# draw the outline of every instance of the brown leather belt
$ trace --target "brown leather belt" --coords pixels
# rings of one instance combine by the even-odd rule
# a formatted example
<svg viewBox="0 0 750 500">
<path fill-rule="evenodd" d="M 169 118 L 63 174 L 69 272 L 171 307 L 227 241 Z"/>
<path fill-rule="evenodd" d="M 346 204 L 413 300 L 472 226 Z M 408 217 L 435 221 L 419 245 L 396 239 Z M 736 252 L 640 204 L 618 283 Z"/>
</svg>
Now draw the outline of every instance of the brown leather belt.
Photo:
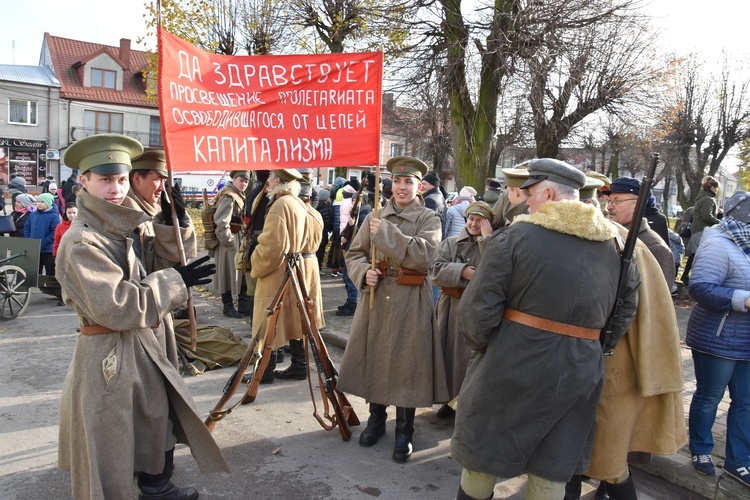
<svg viewBox="0 0 750 500">
<path fill-rule="evenodd" d="M 447 295 L 460 299 L 461 298 L 463 293 L 464 293 L 465 288 L 453 287 L 441 287 L 441 291 Z"/>
<path fill-rule="evenodd" d="M 113 330 L 107 327 L 100 325 L 81 325 L 78 329 L 82 335 L 96 335 L 110 333 L 118 332 L 123 330 Z M 155 325 L 151 326 L 151 328 L 158 328 L 160 324 L 158 321 Z"/>
<path fill-rule="evenodd" d="M 600 338 L 600 329 L 592 329 L 558 322 L 542 318 L 512 309 L 506 308 L 503 314 L 503 318 L 527 326 L 554 333 L 567 336 L 592 340 Z"/>
</svg>

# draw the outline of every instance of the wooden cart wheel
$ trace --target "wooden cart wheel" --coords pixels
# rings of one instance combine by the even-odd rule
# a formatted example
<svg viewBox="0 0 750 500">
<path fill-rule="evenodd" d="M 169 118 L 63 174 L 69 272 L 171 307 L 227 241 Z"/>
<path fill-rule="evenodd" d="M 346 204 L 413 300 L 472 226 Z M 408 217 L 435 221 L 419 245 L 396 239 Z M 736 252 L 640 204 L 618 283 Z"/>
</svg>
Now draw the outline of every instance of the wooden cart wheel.
<svg viewBox="0 0 750 500">
<path fill-rule="evenodd" d="M 22 268 L 12 265 L 0 266 L 0 321 L 15 319 L 19 315 L 25 310 L 29 302 L 30 288 L 26 280 L 26 273 Z"/>
</svg>

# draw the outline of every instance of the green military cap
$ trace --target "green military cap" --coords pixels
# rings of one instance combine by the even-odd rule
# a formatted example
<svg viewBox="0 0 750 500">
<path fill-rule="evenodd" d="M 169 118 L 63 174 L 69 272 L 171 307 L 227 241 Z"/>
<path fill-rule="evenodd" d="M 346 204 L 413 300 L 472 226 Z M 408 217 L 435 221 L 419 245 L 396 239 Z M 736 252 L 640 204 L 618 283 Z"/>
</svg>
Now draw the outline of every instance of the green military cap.
<svg viewBox="0 0 750 500">
<path fill-rule="evenodd" d="M 131 159 L 143 154 L 143 147 L 140 142 L 130 137 L 118 134 L 99 134 L 86 137 L 75 142 L 67 148 L 64 157 L 64 164 L 70 168 L 77 169 L 81 175 L 89 171 L 99 174 L 108 175 L 126 173 L 131 170 Z"/>
<path fill-rule="evenodd" d="M 591 199 L 596 198 L 596 190 L 604 186 L 604 182 L 596 178 L 587 175 L 587 178 L 585 186 L 579 190 L 579 200 Z"/>
<path fill-rule="evenodd" d="M 586 177 L 584 173 L 578 169 L 560 160 L 550 158 L 532 159 L 528 167 L 529 174 L 528 178 L 521 187 L 527 188 L 537 183 L 547 180 L 578 189 L 584 187 L 586 181 Z"/>
<path fill-rule="evenodd" d="M 511 187 L 521 187 L 528 178 L 529 174 L 527 168 L 501 168 L 505 178 L 506 186 Z"/>
<path fill-rule="evenodd" d="M 287 182 L 293 181 L 295 180 L 299 181 L 303 178 L 302 174 L 296 169 L 274 169 L 273 171 L 276 176 Z"/>
<path fill-rule="evenodd" d="M 247 170 L 236 170 L 230 172 L 230 178 L 233 179 L 238 176 L 247 179 L 248 181 L 251 179 L 251 175 L 249 171 Z"/>
<path fill-rule="evenodd" d="M 494 217 L 494 212 L 492 207 L 487 203 L 483 201 L 474 201 L 476 202 L 469 203 L 466 209 L 466 216 L 471 215 L 479 215 L 492 222 Z"/>
<path fill-rule="evenodd" d="M 168 177 L 167 166 L 165 152 L 162 150 L 146 150 L 144 153 L 137 157 L 132 159 L 132 170 L 153 170 L 160 174 L 163 177 Z"/>
<path fill-rule="evenodd" d="M 601 180 L 605 189 L 609 189 L 611 185 L 611 180 L 605 175 L 601 173 L 594 171 L 588 171 L 584 174 L 588 177 Z"/>
<path fill-rule="evenodd" d="M 417 158 L 402 156 L 392 158 L 387 162 L 386 166 L 389 172 L 391 172 L 393 176 L 412 176 L 417 177 L 420 181 L 426 175 L 429 169 L 425 163 Z"/>
</svg>

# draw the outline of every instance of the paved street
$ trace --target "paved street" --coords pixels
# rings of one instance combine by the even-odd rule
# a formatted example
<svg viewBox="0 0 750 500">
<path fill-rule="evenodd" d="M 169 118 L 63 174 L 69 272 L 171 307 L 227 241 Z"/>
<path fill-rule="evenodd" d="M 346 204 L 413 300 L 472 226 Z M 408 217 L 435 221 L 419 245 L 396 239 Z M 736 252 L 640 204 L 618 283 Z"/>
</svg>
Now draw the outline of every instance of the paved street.
<svg viewBox="0 0 750 500">
<path fill-rule="evenodd" d="M 255 404 L 241 407 L 218 424 L 214 432 L 233 473 L 201 475 L 185 447 L 177 447 L 175 481 L 178 485 L 194 485 L 205 499 L 242 498 L 329 499 L 381 498 L 390 499 L 455 499 L 461 468 L 450 458 L 449 447 L 452 423 L 437 419 L 432 408 L 417 410 L 414 458 L 404 466 L 392 462 L 394 415 L 390 410 L 386 436 L 372 449 L 361 448 L 356 441 L 363 427 L 355 428 L 352 440 L 344 443 L 337 430 L 325 432 L 314 419 L 307 382 L 276 381 L 273 385 L 261 386 Z M 0 349 L 4 356 L 0 371 L 3 383 L 0 387 L 0 499 L 12 500 L 47 498 L 63 499 L 71 496 L 69 475 L 56 468 L 58 415 L 61 389 L 76 337 L 76 317 L 68 308 L 56 306 L 57 299 L 35 291 L 26 312 L 16 320 L 0 323 Z M 634 469 L 640 499 L 748 498 L 748 491 L 730 478 L 708 479 L 695 473 L 684 455 L 655 458 L 650 473 Z M 341 278 L 324 277 L 323 282 L 327 327 L 325 333 L 334 362 L 339 365 L 343 350 L 338 347 L 347 339 L 351 318 L 335 317 L 336 306 L 346 301 Z M 203 416 L 213 407 L 232 369 L 217 369 L 185 379 Z M 249 332 L 249 322 L 224 317 L 220 312 L 220 301 L 206 292 L 196 294 L 199 325 L 229 325 L 238 336 Z M 526 481 L 523 477 L 497 483 L 495 498 L 523 498 Z M 686 404 L 692 392 L 689 351 L 684 350 L 686 370 Z M 367 417 L 366 404 L 358 397 L 349 397 L 363 423 Z M 594 482 L 584 485 L 585 499 L 593 498 Z M 683 329 L 689 311 L 677 309 Z M 723 409 L 716 430 L 718 436 L 726 416 Z M 720 446 L 715 460 L 722 462 Z"/>
</svg>

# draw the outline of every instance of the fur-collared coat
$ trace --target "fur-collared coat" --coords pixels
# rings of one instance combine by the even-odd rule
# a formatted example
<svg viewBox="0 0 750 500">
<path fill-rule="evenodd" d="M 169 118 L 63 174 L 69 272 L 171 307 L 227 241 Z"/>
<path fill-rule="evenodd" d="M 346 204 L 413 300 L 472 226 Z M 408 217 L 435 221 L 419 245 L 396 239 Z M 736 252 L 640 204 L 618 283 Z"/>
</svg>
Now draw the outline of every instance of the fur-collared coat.
<svg viewBox="0 0 750 500">
<path fill-rule="evenodd" d="M 436 337 L 439 341 L 437 345 L 444 361 L 450 400 L 457 396 L 463 382 L 471 353 L 471 349 L 459 331 L 458 314 L 461 299 L 441 292 L 436 307 L 435 323 Z M 464 289 L 470 282 L 462 278 L 463 269 L 468 266 L 478 266 L 481 259 L 480 244 L 482 237 L 472 238 L 464 225 L 457 236 L 450 237 L 442 241 L 437 255 L 429 273 L 430 278 L 434 286 L 459 288 Z"/>
<path fill-rule="evenodd" d="M 195 410 L 193 401 L 183 380 L 160 345 L 151 327 L 186 300 L 186 289 L 180 274 L 174 269 L 161 270 L 145 276 L 132 250 L 132 230 L 148 218 L 142 211 L 115 205 L 91 196 L 84 189 L 78 196 L 79 213 L 60 243 L 56 273 L 65 303 L 76 312 L 82 325 L 101 325 L 116 331 L 112 333 L 77 336 L 73 357 L 64 384 L 61 403 L 58 459 L 60 468 L 72 471 L 72 496 L 77 499 L 131 499 L 133 490 L 133 474 L 136 470 L 158 475 L 164 468 L 164 452 L 170 445 L 167 433 L 171 407 L 174 434 L 179 442 L 187 443 L 202 472 L 229 471 L 218 447 Z"/>
<path fill-rule="evenodd" d="M 181 263 L 173 226 L 165 225 L 161 207 L 143 200 L 132 188 L 122 205 L 141 210 L 150 218 L 138 226 L 133 235 L 135 252 L 143 264 L 147 274 L 158 270 L 170 268 Z M 177 343 L 174 333 L 174 323 L 172 315 L 168 314 L 158 328 L 153 329 L 168 357 L 176 368 L 178 365 Z M 189 217 L 190 222 L 188 228 L 179 228 L 187 262 L 197 256 L 195 229 Z"/>
<path fill-rule="evenodd" d="M 604 360 L 599 338 L 585 339 L 555 333 L 503 319 L 503 313 L 508 308 L 560 323 L 598 330 L 604 327 L 614 303 L 618 284 L 620 259 L 615 246 L 616 230 L 595 207 L 571 200 L 543 203 L 535 214 L 517 216 L 511 226 L 495 233 L 487 242 L 479 267 L 463 294 L 459 316 L 462 333 L 474 351 L 459 397 L 451 450 L 454 459 L 469 470 L 506 478 L 532 473 L 550 481 L 564 482 L 588 469 L 595 414 L 604 379 Z M 635 312 L 638 269 L 632 267 L 620 317 L 613 330 L 615 336 L 623 335 Z"/>
<path fill-rule="evenodd" d="M 597 479 L 612 480 L 626 471 L 628 452 L 644 452 L 665 455 L 673 454 L 687 443 L 684 410 L 682 361 L 678 327 L 670 287 L 662 278 L 660 264 L 643 243 L 638 241 L 635 250 L 635 259 L 641 275 L 637 313 L 625 336 L 620 340 L 612 356 L 605 357 L 605 383 L 596 416 L 596 427 L 590 467 L 586 475 Z M 618 225 L 622 236 L 626 237 L 626 230 Z"/>
<path fill-rule="evenodd" d="M 216 210 L 214 214 L 215 234 L 220 244 L 208 253 L 214 257 L 216 272 L 213 277 L 213 288 L 215 293 L 222 294 L 231 291 L 232 297 L 236 297 L 239 293 L 242 277 L 242 273 L 236 268 L 235 257 L 239 251 L 242 238 L 241 232 L 231 233 L 230 223 L 241 224 L 243 219 L 244 203 L 245 195 L 235 188 L 233 184 L 229 183 L 217 193 Z"/>
<path fill-rule="evenodd" d="M 286 254 L 291 253 L 302 253 L 308 241 L 307 228 L 308 211 L 305 204 L 298 196 L 301 187 L 297 181 L 291 181 L 280 185 L 268 194 L 272 200 L 266 215 L 263 231 L 258 237 L 258 244 L 251 257 L 251 277 L 257 279 L 255 293 L 252 327 L 254 337 L 265 336 L 267 314 L 266 310 L 271 303 L 283 279 L 286 268 Z M 297 340 L 303 338 L 302 321 L 296 298 L 289 283 L 282 295 L 283 306 L 279 315 L 273 349 L 278 349 L 292 339 Z M 307 276 L 306 268 L 314 259 L 303 259 L 298 260 L 304 275 Z"/>
<path fill-rule="evenodd" d="M 448 402 L 448 395 L 442 358 L 433 356 L 435 343 L 433 327 L 434 299 L 431 282 L 427 278 L 421 286 L 400 285 L 395 276 L 385 276 L 375 288 L 374 305 L 371 311 L 369 305 L 371 289 L 365 283 L 366 272 L 370 268 L 371 244 L 375 244 L 377 259 L 387 261 L 389 269 L 397 270 L 401 266 L 415 271 L 427 273 L 433 261 L 441 236 L 441 222 L 432 210 L 425 208 L 419 198 L 399 213 L 394 209 L 393 200 L 389 200 L 379 215 L 382 222 L 377 233 L 372 237 L 369 228 L 373 213 L 367 216 L 347 252 L 346 263 L 349 277 L 361 292 L 341 366 L 338 387 L 342 391 L 357 395 L 373 403 L 403 407 L 428 407 L 435 403 Z"/>
</svg>

